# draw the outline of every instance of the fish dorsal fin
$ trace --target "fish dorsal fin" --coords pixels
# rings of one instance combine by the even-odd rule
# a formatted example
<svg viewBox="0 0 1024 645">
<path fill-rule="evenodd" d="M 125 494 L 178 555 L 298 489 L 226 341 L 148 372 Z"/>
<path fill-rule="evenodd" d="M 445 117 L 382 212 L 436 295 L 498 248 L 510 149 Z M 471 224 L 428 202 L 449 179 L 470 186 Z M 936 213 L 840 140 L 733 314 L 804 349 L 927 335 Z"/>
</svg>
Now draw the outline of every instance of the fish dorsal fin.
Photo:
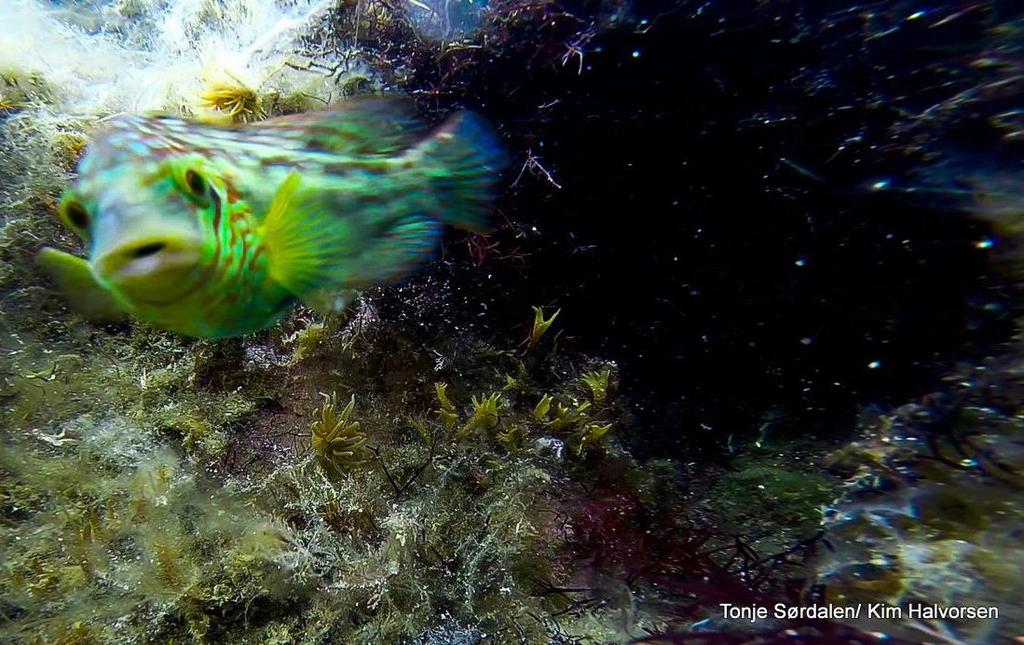
<svg viewBox="0 0 1024 645">
<path fill-rule="evenodd" d="M 395 97 L 367 97 L 350 99 L 332 110 L 283 116 L 271 119 L 249 126 L 254 130 L 271 130 L 288 138 L 303 141 L 309 150 L 359 156 L 374 155 L 384 156 L 397 154 L 414 146 L 426 133 L 425 125 L 416 117 L 411 101 Z"/>
<path fill-rule="evenodd" d="M 351 299 L 351 290 L 393 281 L 403 276 L 428 257 L 436 245 L 441 227 L 440 223 L 426 216 L 406 216 L 384 223 L 369 234 L 365 231 L 354 230 L 348 219 L 333 212 L 329 200 L 302 189 L 299 173 L 292 172 L 278 189 L 261 228 L 269 264 L 270 277 L 309 306 L 322 311 L 338 310 Z"/>
<path fill-rule="evenodd" d="M 37 262 L 52 277 L 66 297 L 73 308 L 87 318 L 99 322 L 108 322 L 119 321 L 125 317 L 125 312 L 110 292 L 97 282 L 87 262 L 83 259 L 50 247 L 43 247 L 37 255 Z"/>
</svg>

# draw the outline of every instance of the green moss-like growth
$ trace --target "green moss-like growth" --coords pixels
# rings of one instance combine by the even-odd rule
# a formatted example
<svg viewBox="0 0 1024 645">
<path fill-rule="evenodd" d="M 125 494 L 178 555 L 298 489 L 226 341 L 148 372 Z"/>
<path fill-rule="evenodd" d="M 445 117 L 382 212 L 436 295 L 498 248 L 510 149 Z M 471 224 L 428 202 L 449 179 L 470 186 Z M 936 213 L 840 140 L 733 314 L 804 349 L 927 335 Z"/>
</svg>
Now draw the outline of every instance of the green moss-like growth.
<svg viewBox="0 0 1024 645">
<path fill-rule="evenodd" d="M 99 642 L 133 640 L 139 633 L 155 640 L 392 642 L 417 638 L 439 627 L 440 614 L 500 639 L 545 640 L 550 634 L 549 612 L 568 610 L 537 591 L 537 579 L 565 581 L 578 564 L 560 542 L 562 529 L 550 525 L 570 478 L 590 488 L 602 479 L 601 460 L 614 460 L 614 433 L 600 437 L 601 450 L 580 450 L 573 433 L 596 433 L 617 418 L 614 406 L 575 401 L 582 367 L 558 356 L 545 359 L 564 377 L 551 379 L 547 367 L 524 367 L 513 352 L 481 343 L 459 346 L 455 363 L 438 374 L 434 354 L 416 354 L 425 341 L 408 327 L 372 319 L 372 299 L 348 321 L 329 322 L 333 330 L 296 361 L 296 331 L 310 325 L 305 312 L 260 336 L 224 342 L 192 342 L 141 327 L 86 336 L 64 333 L 57 353 L 27 352 L 13 356 L 12 367 L 32 378 L 11 380 L 2 419 L 27 437 L 7 451 L 19 464 L 3 471 L 0 499 L 5 508 L 32 509 L 32 516 L 2 526 L 4 562 L 8 562 L 16 615 L 1 636 L 19 637 L 36 627 L 51 640 L 80 620 Z M 583 610 L 560 618 L 564 632 L 605 642 L 616 632 L 612 615 Z M 317 394 L 342 388 L 355 394 L 346 402 Z M 561 452 L 534 448 L 562 441 L 572 447 Z M 28 529 L 48 538 L 14 540 Z M 516 388 L 504 390 L 507 374 L 515 374 Z M 614 468 L 636 469 L 625 459 Z M 456 441 L 464 428 L 472 440 Z"/>
<path fill-rule="evenodd" d="M 550 410 L 551 408 L 552 398 L 549 394 L 544 394 L 533 410 L 531 415 L 535 421 L 546 422 Z"/>
<path fill-rule="evenodd" d="M 800 534 L 810 534 L 820 525 L 822 508 L 834 499 L 838 490 L 838 481 L 816 472 L 787 469 L 776 464 L 760 463 L 752 457 L 740 462 L 738 471 L 724 474 L 711 491 L 713 503 L 727 525 L 739 530 L 743 527 L 758 523 L 766 527 L 793 528 Z"/>
<path fill-rule="evenodd" d="M 557 432 L 574 429 L 578 427 L 586 421 L 589 417 L 588 411 L 591 406 L 591 402 L 575 403 L 567 406 L 561 402 L 556 402 L 554 408 L 550 410 L 548 417 L 545 423 L 549 428 Z"/>
<path fill-rule="evenodd" d="M 101 432 L 79 435 L 80 453 L 40 455 L 27 443 L 6 443 L 0 461 L 0 491 L 9 508 L 19 508 L 20 522 L 0 526 L 4 573 L 0 588 L 7 603 L 32 619 L 27 622 L 16 621 L 0 627 L 3 639 L 25 639 L 29 636 L 54 643 L 68 636 L 68 625 L 89 624 L 89 637 L 100 642 L 129 641 L 131 626 L 116 621 L 135 607 L 144 607 L 155 616 L 163 616 L 161 630 L 168 638 L 178 630 L 204 638 L 211 623 L 219 622 L 220 629 L 231 628 L 219 612 L 299 588 L 282 576 L 285 571 L 276 560 L 284 551 L 286 531 L 266 515 L 254 513 L 239 496 L 223 490 L 194 471 L 167 448 L 153 449 L 135 467 L 112 461 L 105 442 Z"/>
<path fill-rule="evenodd" d="M 217 461 L 224 457 L 228 443 L 228 438 L 225 432 L 217 428 L 206 419 L 198 415 L 187 415 L 180 419 L 178 426 L 182 433 L 182 446 L 188 454 L 200 457 L 205 460 Z"/>
<path fill-rule="evenodd" d="M 439 417 L 442 423 L 448 430 L 452 430 L 458 423 L 458 415 L 454 406 L 447 394 L 448 383 L 435 383 L 435 390 L 437 399 L 440 407 L 435 412 Z"/>
<path fill-rule="evenodd" d="M 576 450 L 579 455 L 589 448 L 599 445 L 603 438 L 614 426 L 610 423 L 602 425 L 596 423 L 589 423 L 580 430 L 576 437 L 577 446 Z"/>
<path fill-rule="evenodd" d="M 0 114 L 11 112 L 36 105 L 52 102 L 54 98 L 54 89 L 39 73 L 26 73 L 13 69 L 0 69 Z"/>
</svg>

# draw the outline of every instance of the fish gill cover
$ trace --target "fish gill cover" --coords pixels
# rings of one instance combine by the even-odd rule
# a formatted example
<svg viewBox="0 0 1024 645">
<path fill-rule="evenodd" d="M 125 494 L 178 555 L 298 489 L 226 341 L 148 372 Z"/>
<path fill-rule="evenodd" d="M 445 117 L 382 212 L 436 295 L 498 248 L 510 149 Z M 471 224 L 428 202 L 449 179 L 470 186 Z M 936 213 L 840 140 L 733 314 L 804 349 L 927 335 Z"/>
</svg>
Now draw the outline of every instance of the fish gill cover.
<svg viewBox="0 0 1024 645">
<path fill-rule="evenodd" d="M 655 2 L 615 0 L 99 1 L 73 3 L 7 0 L 0 29 L 0 639 L 17 642 L 778 642 L 1004 642 L 1024 635 L 1020 533 L 1024 512 L 1019 329 L 1022 12 L 1013 2 Z M 165 115 L 219 129 L 252 127 L 281 116 L 347 109 L 353 98 L 381 94 L 406 96 L 424 126 L 470 110 L 493 125 L 510 160 L 493 199 L 490 231 L 447 230 L 433 259 L 394 286 L 368 286 L 344 311 L 321 313 L 299 306 L 263 331 L 223 340 L 190 340 L 141 321 L 92 322 L 71 306 L 35 259 L 45 245 L 82 258 L 89 252 L 58 222 L 87 146 L 124 115 Z M 999 619 L 929 617 L 732 620 L 721 605 L 998 607 Z M 295 182 L 282 173 L 266 179 L 268 193 Z"/>
</svg>

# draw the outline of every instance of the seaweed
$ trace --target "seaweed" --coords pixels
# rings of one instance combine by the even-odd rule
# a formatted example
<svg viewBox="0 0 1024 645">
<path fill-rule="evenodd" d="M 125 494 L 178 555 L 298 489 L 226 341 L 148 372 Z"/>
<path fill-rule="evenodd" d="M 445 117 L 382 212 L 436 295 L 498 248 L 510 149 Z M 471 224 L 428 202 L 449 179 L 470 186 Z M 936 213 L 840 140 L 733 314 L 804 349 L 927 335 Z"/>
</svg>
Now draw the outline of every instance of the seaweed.
<svg viewBox="0 0 1024 645">
<path fill-rule="evenodd" d="M 460 430 L 458 434 L 460 438 L 471 436 L 480 431 L 490 431 L 497 427 L 499 423 L 498 411 L 502 406 L 502 394 L 495 392 L 488 396 L 481 395 L 478 399 L 475 395 L 471 397 L 472 405 L 472 415 Z"/>
<path fill-rule="evenodd" d="M 439 417 L 443 425 L 450 430 L 454 428 L 458 422 L 458 417 L 454 405 L 448 397 L 447 392 L 448 383 L 435 383 L 435 390 L 440 406 L 435 412 Z"/>
<path fill-rule="evenodd" d="M 311 425 L 311 446 L 321 467 L 330 472 L 339 473 L 364 461 L 366 457 L 365 450 L 366 436 L 359 431 L 360 422 L 351 420 L 355 402 L 354 393 L 346 405 L 339 413 L 336 393 L 324 395 L 325 401 L 321 409 L 320 418 Z"/>
<path fill-rule="evenodd" d="M 533 307 L 534 315 L 533 322 L 529 333 L 527 337 L 524 341 L 528 349 L 533 349 L 541 340 L 546 334 L 560 313 L 561 309 L 556 310 L 550 317 L 545 318 L 542 308 L 538 307 Z"/>
<path fill-rule="evenodd" d="M 230 81 L 211 82 L 203 91 L 200 96 L 201 106 L 212 111 L 219 113 L 232 122 L 244 122 L 262 119 L 264 115 L 263 102 L 257 92 L 236 79 L 232 77 Z"/>
<path fill-rule="evenodd" d="M 581 379 L 590 391 L 594 403 L 598 405 L 604 403 L 608 395 L 609 389 L 609 381 L 611 374 L 611 368 L 606 368 L 600 371 L 589 372 L 582 375 Z"/>
</svg>

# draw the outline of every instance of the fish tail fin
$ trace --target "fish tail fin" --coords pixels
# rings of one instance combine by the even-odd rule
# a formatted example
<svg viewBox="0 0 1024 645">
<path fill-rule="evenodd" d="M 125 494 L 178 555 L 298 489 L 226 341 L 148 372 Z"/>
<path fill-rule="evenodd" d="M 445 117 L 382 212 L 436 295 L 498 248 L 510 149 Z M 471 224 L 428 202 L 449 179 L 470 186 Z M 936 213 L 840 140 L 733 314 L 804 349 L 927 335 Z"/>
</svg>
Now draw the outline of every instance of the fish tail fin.
<svg viewBox="0 0 1024 645">
<path fill-rule="evenodd" d="M 500 171 L 505 167 L 507 159 L 497 134 L 483 117 L 471 112 L 460 112 L 447 120 L 425 141 L 412 150 L 429 164 L 426 171 L 438 194 L 440 206 L 439 219 L 452 226 L 478 232 L 487 231 L 492 200 Z"/>
</svg>

